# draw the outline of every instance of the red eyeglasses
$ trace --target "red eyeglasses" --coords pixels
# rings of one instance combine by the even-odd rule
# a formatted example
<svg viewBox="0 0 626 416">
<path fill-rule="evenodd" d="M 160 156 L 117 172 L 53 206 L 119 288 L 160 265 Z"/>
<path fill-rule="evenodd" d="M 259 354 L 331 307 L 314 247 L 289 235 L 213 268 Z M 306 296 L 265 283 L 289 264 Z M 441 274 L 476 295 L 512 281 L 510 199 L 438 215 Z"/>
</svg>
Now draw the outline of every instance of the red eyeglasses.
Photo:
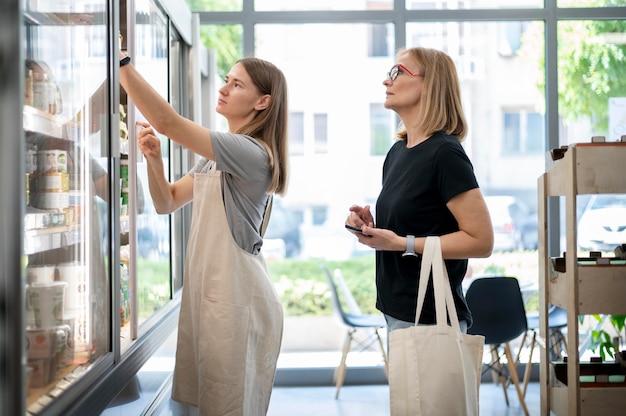
<svg viewBox="0 0 626 416">
<path fill-rule="evenodd" d="M 398 75 L 402 73 L 406 73 L 411 76 L 413 77 L 424 76 L 424 74 L 417 73 L 417 74 L 412 73 L 408 68 L 401 64 L 395 64 L 388 73 L 387 76 L 391 81 L 395 81 L 397 79 Z"/>
</svg>

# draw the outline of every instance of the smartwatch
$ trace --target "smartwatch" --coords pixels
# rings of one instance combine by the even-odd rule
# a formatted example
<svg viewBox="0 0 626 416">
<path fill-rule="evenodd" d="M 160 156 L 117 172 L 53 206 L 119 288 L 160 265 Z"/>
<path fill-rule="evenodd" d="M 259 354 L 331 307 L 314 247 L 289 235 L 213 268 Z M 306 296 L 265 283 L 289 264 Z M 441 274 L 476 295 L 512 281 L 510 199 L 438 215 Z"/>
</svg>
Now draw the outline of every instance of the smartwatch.
<svg viewBox="0 0 626 416">
<path fill-rule="evenodd" d="M 411 235 L 407 235 L 406 237 L 407 243 L 406 250 L 402 255 L 402 257 L 417 257 L 417 254 L 415 253 L 414 246 L 415 236 Z"/>
</svg>

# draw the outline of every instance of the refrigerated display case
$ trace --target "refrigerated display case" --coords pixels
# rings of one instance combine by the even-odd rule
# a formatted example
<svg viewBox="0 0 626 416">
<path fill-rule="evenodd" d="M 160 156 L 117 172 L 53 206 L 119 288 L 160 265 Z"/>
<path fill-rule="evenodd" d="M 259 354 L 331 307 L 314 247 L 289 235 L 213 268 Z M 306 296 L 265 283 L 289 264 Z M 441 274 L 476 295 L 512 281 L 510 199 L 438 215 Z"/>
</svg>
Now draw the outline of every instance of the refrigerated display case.
<svg viewBox="0 0 626 416">
<path fill-rule="evenodd" d="M 144 165 L 133 146 L 134 122 L 139 116 L 118 86 L 118 49 L 123 46 L 136 54 L 136 66 L 149 69 L 149 79 L 169 101 L 188 102 L 187 90 L 171 84 L 188 82 L 187 78 L 171 79 L 171 67 L 183 67 L 177 73 L 188 74 L 185 59 L 173 62 L 169 50 L 184 51 L 190 48 L 191 15 L 182 2 L 172 0 L 119 2 L 111 0 L 29 0 L 8 2 L 2 14 L 3 40 L 0 44 L 3 84 L 0 88 L 2 175 L 2 262 L 5 272 L 0 279 L 0 361 L 5 369 L 0 375 L 0 415 L 74 415 L 99 414 L 176 327 L 182 254 L 172 255 L 172 248 L 182 247 L 184 211 L 176 216 L 157 215 L 150 201 Z M 189 155 L 163 138 L 164 162 L 173 177 L 180 175 Z"/>
</svg>

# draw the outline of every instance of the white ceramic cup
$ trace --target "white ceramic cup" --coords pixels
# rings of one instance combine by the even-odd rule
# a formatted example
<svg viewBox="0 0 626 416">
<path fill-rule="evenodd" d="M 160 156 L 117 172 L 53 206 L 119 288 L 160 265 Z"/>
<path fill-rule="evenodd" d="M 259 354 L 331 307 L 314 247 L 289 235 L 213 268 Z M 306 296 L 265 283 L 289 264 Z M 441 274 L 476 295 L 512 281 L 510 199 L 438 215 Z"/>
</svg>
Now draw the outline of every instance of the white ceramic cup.
<svg viewBox="0 0 626 416">
<path fill-rule="evenodd" d="M 63 324 L 63 315 L 64 293 L 68 283 L 55 281 L 46 283 L 36 283 L 32 284 L 27 287 L 27 308 L 34 310 L 35 326 L 38 328 L 48 328 L 57 326 Z"/>
</svg>

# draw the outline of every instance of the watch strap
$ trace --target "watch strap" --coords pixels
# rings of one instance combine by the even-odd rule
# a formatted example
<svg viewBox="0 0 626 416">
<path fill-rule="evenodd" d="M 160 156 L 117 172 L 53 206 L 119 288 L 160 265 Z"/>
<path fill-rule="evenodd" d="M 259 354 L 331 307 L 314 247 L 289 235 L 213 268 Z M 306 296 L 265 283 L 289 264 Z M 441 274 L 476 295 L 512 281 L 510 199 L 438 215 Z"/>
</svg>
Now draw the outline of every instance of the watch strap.
<svg viewBox="0 0 626 416">
<path fill-rule="evenodd" d="M 406 250 L 402 255 L 402 257 L 417 257 L 417 255 L 415 252 L 414 246 L 415 240 L 415 236 L 411 235 L 407 235 L 406 238 Z"/>
</svg>

